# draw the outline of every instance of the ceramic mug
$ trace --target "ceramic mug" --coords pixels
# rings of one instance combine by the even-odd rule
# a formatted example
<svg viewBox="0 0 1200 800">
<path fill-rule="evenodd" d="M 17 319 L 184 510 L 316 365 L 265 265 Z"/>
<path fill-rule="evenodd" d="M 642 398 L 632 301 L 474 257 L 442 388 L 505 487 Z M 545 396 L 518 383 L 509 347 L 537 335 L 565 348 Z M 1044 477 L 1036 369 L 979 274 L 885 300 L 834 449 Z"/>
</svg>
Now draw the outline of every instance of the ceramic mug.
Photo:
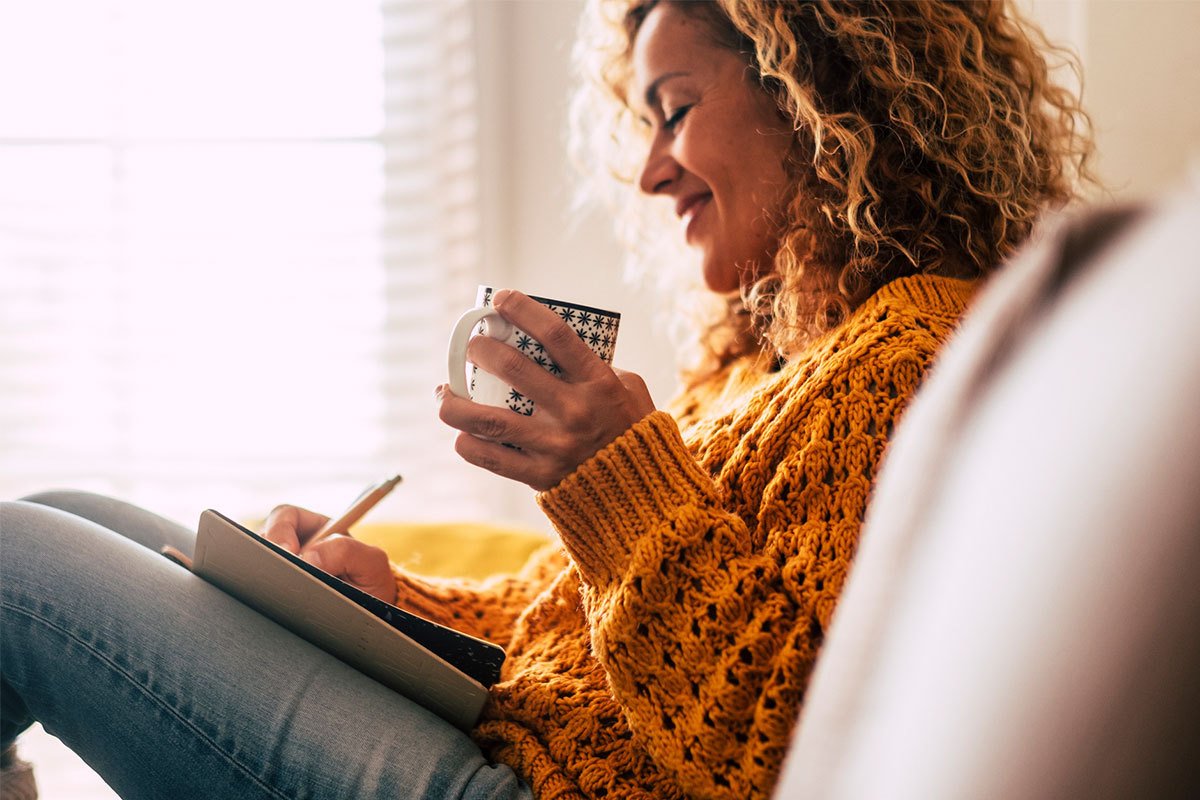
<svg viewBox="0 0 1200 800">
<path fill-rule="evenodd" d="M 466 355 L 467 344 L 475 333 L 482 332 L 517 349 L 551 374 L 558 375 L 562 371 L 549 357 L 540 343 L 502 318 L 492 307 L 493 287 L 480 286 L 476 300 L 476 307 L 464 313 L 455 325 L 448 345 L 448 365 L 450 389 L 456 395 L 484 404 L 509 408 L 519 414 L 532 415 L 535 402 L 498 378 L 470 364 L 469 371 Z M 535 300 L 551 309 L 606 363 L 612 363 L 621 314 L 573 302 L 530 296 Z"/>
</svg>

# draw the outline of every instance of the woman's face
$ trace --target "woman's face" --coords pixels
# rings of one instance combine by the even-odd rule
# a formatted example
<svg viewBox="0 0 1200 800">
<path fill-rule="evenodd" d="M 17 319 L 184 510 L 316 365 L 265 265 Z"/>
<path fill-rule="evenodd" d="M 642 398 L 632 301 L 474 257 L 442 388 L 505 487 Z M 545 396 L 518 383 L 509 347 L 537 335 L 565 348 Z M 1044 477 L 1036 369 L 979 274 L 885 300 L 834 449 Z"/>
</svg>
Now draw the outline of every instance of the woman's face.
<svg viewBox="0 0 1200 800">
<path fill-rule="evenodd" d="M 638 182 L 642 191 L 671 199 L 688 245 L 701 249 L 705 282 L 712 291 L 728 292 L 768 270 L 779 243 L 780 224 L 789 196 L 784 160 L 793 139 L 791 129 L 769 96 L 759 88 L 743 56 L 714 42 L 704 20 L 691 17 L 672 3 L 661 3 L 648 14 L 635 40 L 632 59 L 631 105 L 648 125 L 653 141 Z"/>
</svg>

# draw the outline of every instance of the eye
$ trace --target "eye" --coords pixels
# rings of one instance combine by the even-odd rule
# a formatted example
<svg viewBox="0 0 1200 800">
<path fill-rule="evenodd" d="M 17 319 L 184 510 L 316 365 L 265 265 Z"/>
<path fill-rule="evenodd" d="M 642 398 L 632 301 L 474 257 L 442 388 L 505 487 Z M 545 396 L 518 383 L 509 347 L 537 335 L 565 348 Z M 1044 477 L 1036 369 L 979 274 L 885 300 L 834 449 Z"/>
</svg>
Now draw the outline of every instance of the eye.
<svg viewBox="0 0 1200 800">
<path fill-rule="evenodd" d="M 692 107 L 692 105 L 685 105 L 672 112 L 664 121 L 663 128 L 668 131 L 674 131 L 683 120 Z"/>
</svg>

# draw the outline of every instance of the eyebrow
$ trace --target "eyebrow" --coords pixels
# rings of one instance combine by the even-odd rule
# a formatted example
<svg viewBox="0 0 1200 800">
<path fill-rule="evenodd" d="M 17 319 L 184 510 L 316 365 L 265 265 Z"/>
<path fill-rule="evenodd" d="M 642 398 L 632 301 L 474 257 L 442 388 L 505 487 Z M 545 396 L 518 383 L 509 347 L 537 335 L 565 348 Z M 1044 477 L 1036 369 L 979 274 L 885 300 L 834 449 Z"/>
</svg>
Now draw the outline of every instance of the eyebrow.
<svg viewBox="0 0 1200 800">
<path fill-rule="evenodd" d="M 656 78 L 647 88 L 644 93 L 643 99 L 647 108 L 653 108 L 658 104 L 659 90 L 662 84 L 668 80 L 674 78 L 688 75 L 689 73 L 685 71 L 674 71 L 665 73 Z"/>
</svg>

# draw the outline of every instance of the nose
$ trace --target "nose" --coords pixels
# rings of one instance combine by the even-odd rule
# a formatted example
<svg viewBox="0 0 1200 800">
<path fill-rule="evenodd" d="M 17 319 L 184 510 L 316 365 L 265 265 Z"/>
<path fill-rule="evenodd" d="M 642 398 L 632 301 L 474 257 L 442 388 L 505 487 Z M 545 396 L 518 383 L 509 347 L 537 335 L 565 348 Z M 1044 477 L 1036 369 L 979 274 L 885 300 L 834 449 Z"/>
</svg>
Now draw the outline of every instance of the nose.
<svg viewBox="0 0 1200 800">
<path fill-rule="evenodd" d="M 665 137 L 660 130 L 653 139 L 638 180 L 639 187 L 643 193 L 650 195 L 659 194 L 665 192 L 673 181 L 679 176 L 681 168 L 670 152 L 669 144 L 665 141 Z"/>
</svg>

